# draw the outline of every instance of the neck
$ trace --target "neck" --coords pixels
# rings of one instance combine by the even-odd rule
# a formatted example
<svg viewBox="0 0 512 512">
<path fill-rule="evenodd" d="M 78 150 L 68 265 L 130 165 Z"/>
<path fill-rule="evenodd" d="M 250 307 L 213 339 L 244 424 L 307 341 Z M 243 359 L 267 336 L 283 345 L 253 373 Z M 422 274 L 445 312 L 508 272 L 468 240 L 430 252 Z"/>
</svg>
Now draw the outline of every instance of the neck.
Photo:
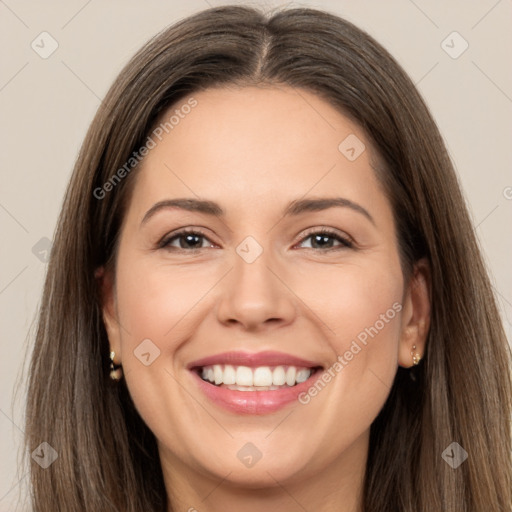
<svg viewBox="0 0 512 512">
<path fill-rule="evenodd" d="M 239 510 L 245 512 L 261 512 L 261 510 L 278 510 L 284 512 L 314 511 L 319 512 L 362 512 L 362 494 L 369 440 L 368 436 L 369 432 L 366 432 L 339 456 L 331 460 L 330 454 L 326 454 L 321 463 L 309 464 L 299 473 L 278 478 L 278 469 L 265 471 L 265 484 L 258 480 L 257 484 L 249 482 L 245 484 L 230 478 L 234 475 L 228 471 L 222 476 L 217 476 L 203 470 L 199 471 L 180 460 L 164 449 L 160 450 L 163 471 L 168 497 L 168 512 L 224 512 L 228 510 Z M 324 462 L 327 457 L 329 462 Z"/>
</svg>

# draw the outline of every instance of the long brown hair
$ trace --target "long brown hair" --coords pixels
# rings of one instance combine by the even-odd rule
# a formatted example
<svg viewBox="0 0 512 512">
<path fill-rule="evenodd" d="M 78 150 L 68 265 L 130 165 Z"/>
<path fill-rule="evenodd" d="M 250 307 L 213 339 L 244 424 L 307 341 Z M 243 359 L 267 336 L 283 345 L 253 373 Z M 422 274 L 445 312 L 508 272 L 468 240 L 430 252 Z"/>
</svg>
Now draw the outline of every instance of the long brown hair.
<svg viewBox="0 0 512 512">
<path fill-rule="evenodd" d="M 268 16 L 250 7 L 230 6 L 205 10 L 164 30 L 139 51 L 118 76 L 101 105 L 83 143 L 65 198 L 56 232 L 46 280 L 30 372 L 26 427 L 26 447 L 31 451 L 45 440 L 58 452 L 58 460 L 45 470 L 31 460 L 31 476 L 34 509 L 38 512 L 165 511 L 167 501 L 155 438 L 137 413 L 124 383 L 112 385 L 108 372 L 109 350 L 94 270 L 105 265 L 115 265 L 116 242 L 138 166 L 103 194 L 97 193 L 143 144 L 159 116 L 170 106 L 197 90 L 232 84 L 282 84 L 314 92 L 359 123 L 384 163 L 377 172 L 392 204 L 405 276 L 421 256 L 428 259 L 431 271 L 431 325 L 424 358 L 412 380 L 408 371 L 400 367 L 386 404 L 371 427 L 369 455 L 364 488 L 364 511 L 427 512 L 439 511 L 482 512 L 510 510 L 512 504 L 510 352 L 489 281 L 454 170 L 437 127 L 410 79 L 383 47 L 354 25 L 326 12 L 303 8 L 278 11 Z M 442 459 L 442 452 L 454 441 L 468 452 L 468 459 L 455 470 Z"/>
</svg>

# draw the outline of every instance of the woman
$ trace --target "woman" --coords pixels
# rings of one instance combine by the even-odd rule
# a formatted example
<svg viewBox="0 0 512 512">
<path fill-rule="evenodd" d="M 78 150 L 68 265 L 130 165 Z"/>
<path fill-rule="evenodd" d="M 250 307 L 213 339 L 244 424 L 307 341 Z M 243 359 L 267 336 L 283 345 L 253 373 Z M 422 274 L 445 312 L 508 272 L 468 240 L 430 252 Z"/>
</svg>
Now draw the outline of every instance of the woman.
<svg viewBox="0 0 512 512">
<path fill-rule="evenodd" d="M 58 456 L 45 470 L 34 460 L 31 468 L 34 510 L 98 511 L 259 510 L 372 511 L 505 511 L 512 505 L 510 352 L 456 176 L 434 121 L 409 78 L 388 53 L 368 35 L 337 16 L 309 9 L 284 10 L 269 17 L 247 7 L 219 7 L 199 13 L 162 32 L 145 46 L 122 71 L 103 102 L 87 134 L 68 189 L 54 241 L 32 363 L 27 410 L 27 446 L 31 451 L 46 441 Z"/>
</svg>

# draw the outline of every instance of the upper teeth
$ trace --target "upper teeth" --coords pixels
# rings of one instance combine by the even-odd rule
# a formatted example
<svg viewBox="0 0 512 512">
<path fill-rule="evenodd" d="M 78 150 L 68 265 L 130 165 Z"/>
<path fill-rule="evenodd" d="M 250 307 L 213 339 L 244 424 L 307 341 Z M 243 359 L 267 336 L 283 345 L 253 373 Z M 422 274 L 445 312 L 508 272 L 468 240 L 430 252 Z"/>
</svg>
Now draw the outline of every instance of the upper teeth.
<svg viewBox="0 0 512 512">
<path fill-rule="evenodd" d="M 202 368 L 202 378 L 218 385 L 224 384 L 228 385 L 268 387 L 269 386 L 282 386 L 284 385 L 293 386 L 297 383 L 301 383 L 307 380 L 310 376 L 312 372 L 312 368 L 299 368 L 292 366 L 285 367 L 279 366 L 273 368 L 266 366 L 253 368 L 245 366 L 217 365 L 207 366 Z"/>
</svg>

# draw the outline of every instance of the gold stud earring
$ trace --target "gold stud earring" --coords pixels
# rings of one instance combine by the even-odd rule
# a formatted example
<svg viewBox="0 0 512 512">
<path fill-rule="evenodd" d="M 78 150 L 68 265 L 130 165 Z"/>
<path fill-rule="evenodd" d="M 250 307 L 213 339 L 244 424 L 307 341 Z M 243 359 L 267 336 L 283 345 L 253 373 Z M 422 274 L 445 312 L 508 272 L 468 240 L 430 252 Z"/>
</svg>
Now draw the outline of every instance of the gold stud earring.
<svg viewBox="0 0 512 512">
<path fill-rule="evenodd" d="M 115 363 L 114 360 L 115 356 L 115 352 L 111 350 L 110 355 L 110 378 L 116 382 L 122 379 L 123 373 L 122 366 Z"/>
<path fill-rule="evenodd" d="M 416 348 L 416 345 L 413 345 L 411 353 L 412 358 L 413 362 L 414 365 L 418 365 L 421 359 L 421 357 L 419 354 L 415 352 Z"/>
</svg>

